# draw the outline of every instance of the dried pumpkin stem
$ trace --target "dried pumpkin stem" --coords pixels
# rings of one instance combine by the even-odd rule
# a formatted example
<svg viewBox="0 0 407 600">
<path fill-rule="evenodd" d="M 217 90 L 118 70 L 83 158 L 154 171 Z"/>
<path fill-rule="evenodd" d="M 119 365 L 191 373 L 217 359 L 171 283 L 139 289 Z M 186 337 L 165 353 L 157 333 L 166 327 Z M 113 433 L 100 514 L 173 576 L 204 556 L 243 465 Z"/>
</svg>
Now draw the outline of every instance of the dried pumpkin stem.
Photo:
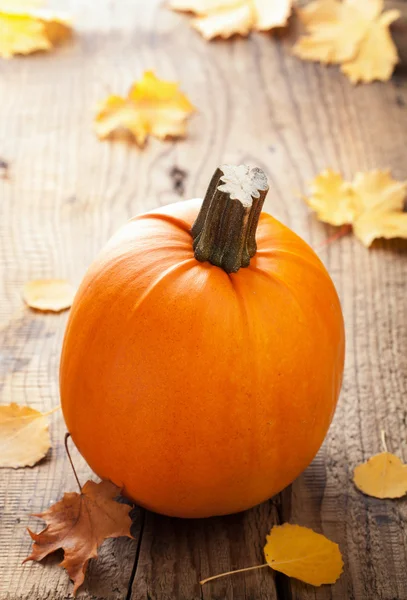
<svg viewBox="0 0 407 600">
<path fill-rule="evenodd" d="M 257 168 L 251 170 L 245 165 L 236 166 L 224 165 L 215 171 L 208 188 L 200 211 L 191 231 L 193 238 L 193 245 L 195 258 L 202 262 L 208 261 L 229 273 L 237 272 L 241 267 L 248 267 L 251 259 L 257 251 L 256 238 L 256 231 L 260 215 L 268 189 L 267 179 L 263 171 Z"/>
<path fill-rule="evenodd" d="M 200 585 L 203 585 L 208 582 L 213 580 L 234 574 L 263 568 L 268 566 L 270 566 L 266 563 L 261 565 L 257 565 L 250 567 L 244 568 L 223 573 L 213 576 L 210 577 L 200 581 Z"/>
<path fill-rule="evenodd" d="M 71 435 L 68 431 L 65 435 L 64 442 L 66 453 L 70 462 L 74 475 L 80 491 L 81 494 L 82 492 L 82 487 L 79 480 L 76 470 L 74 466 L 68 446 L 68 440 L 71 436 Z"/>
</svg>

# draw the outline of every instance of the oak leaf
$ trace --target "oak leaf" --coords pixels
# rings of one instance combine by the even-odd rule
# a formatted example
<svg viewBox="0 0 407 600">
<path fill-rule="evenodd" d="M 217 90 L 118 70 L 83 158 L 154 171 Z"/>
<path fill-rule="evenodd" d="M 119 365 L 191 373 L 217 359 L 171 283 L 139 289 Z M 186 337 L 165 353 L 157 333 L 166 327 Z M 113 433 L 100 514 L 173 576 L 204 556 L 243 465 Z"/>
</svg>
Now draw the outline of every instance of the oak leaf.
<svg viewBox="0 0 407 600">
<path fill-rule="evenodd" d="M 9 58 L 17 54 L 28 54 L 42 50 L 49 50 L 59 42 L 69 37 L 72 31 L 69 19 L 64 15 L 51 12 L 38 7 L 39 2 L 12 2 L 8 0 L 0 0 L 0 57 Z"/>
<path fill-rule="evenodd" d="M 352 182 L 345 182 L 340 174 L 328 168 L 317 176 L 311 184 L 311 194 L 304 199 L 310 207 L 314 210 L 321 221 L 334 225 L 352 224 L 354 233 L 367 248 L 377 238 L 407 238 L 407 213 L 403 212 L 404 202 L 407 191 L 407 181 L 397 181 L 392 178 L 389 171 L 376 170 L 365 173 L 357 173 Z"/>
<path fill-rule="evenodd" d="M 384 0 L 316 0 L 298 12 L 307 32 L 293 47 L 293 53 L 303 59 L 331 63 L 341 64 L 341 70 L 348 76 L 352 83 L 362 82 L 367 83 L 376 80 L 386 81 L 390 78 L 398 59 L 397 50 L 389 32 L 389 25 L 400 17 L 399 10 L 390 10 L 383 13 Z"/>
<path fill-rule="evenodd" d="M 0 406 L 0 467 L 7 468 L 17 468 L 35 465 L 39 461 L 46 455 L 51 445 L 47 419 L 48 412 L 44 414 L 32 408 L 11 403 L 10 405 Z"/>
<path fill-rule="evenodd" d="M 44 280 L 34 280 L 25 284 L 23 291 L 23 297 L 27 305 L 31 308 L 39 311 L 48 312 L 60 312 L 69 308 L 72 304 L 75 294 L 75 289 L 68 281 L 60 279 L 48 279 Z"/>
<path fill-rule="evenodd" d="M 291 12 L 292 0 L 170 0 L 169 7 L 174 10 L 191 12 L 197 15 L 192 21 L 192 26 L 200 32 L 205 39 L 209 40 L 217 37 L 228 38 L 236 34 L 247 36 L 252 30 L 265 31 L 286 25 Z"/>
<path fill-rule="evenodd" d="M 108 97 L 100 106 L 95 119 L 95 131 L 100 139 L 105 139 L 120 130 L 126 130 L 132 135 L 140 146 L 144 145 L 149 134 L 161 139 L 180 137 L 186 136 L 186 120 L 195 109 L 188 99 L 179 89 L 177 83 L 158 79 L 152 71 L 146 71 L 141 79 L 132 86 L 126 98 L 114 95 Z"/>
<path fill-rule="evenodd" d="M 366 462 L 357 466 L 354 471 L 354 482 L 357 488 L 366 494 L 378 498 L 399 498 L 407 494 L 407 466 L 398 457 L 386 451 L 372 457 Z"/>
<path fill-rule="evenodd" d="M 338 579 L 343 569 L 343 562 L 339 546 L 324 536 L 306 527 L 286 523 L 282 525 L 273 527 L 267 538 L 267 542 L 264 551 L 266 560 L 270 567 L 287 575 L 316 586 L 333 583 Z"/>
<path fill-rule="evenodd" d="M 65 493 L 61 500 L 42 513 L 34 515 L 44 520 L 47 524 L 44 530 L 37 534 L 28 529 L 31 537 L 34 541 L 32 553 L 24 562 L 32 560 L 39 561 L 60 548 L 64 549 L 64 559 L 61 564 L 67 571 L 74 584 L 74 595 L 83 583 L 87 566 L 90 559 L 98 556 L 98 549 L 105 539 L 123 536 L 132 537 L 130 532 L 131 520 L 129 513 L 131 506 L 120 504 L 114 500 L 120 492 L 119 488 L 109 481 L 103 481 L 99 483 L 88 481 L 83 487 L 81 493 Z"/>
</svg>

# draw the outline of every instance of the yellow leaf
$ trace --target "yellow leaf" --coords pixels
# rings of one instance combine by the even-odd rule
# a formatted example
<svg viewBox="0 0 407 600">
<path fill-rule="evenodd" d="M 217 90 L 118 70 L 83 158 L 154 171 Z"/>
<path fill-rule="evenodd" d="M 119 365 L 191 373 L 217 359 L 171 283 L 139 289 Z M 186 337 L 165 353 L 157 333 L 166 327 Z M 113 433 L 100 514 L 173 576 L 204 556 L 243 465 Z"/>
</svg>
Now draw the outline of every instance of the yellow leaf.
<svg viewBox="0 0 407 600">
<path fill-rule="evenodd" d="M 41 50 L 49 50 L 57 43 L 65 39 L 71 35 L 71 26 L 65 15 L 59 15 L 37 8 L 38 3 L 32 2 L 13 2 L 0 0 L 0 57 L 9 58 L 16 54 L 29 54 Z"/>
<path fill-rule="evenodd" d="M 366 494 L 378 498 L 399 498 L 403 496 L 407 493 L 407 466 L 396 456 L 386 451 L 372 457 L 366 462 L 356 467 L 354 471 L 354 482 L 357 488 Z"/>
<path fill-rule="evenodd" d="M 264 551 L 266 560 L 270 567 L 287 575 L 316 586 L 333 583 L 338 579 L 343 569 L 343 562 L 339 546 L 322 535 L 317 533 L 310 529 L 302 526 L 285 523 L 280 526 L 273 527 L 267 538 L 267 542 Z"/>
<path fill-rule="evenodd" d="M 396 9 L 385 13 L 376 21 L 370 24 L 368 31 L 361 43 L 357 55 L 351 60 L 343 64 L 341 68 L 342 72 L 346 74 L 352 83 L 362 82 L 366 84 L 375 80 L 385 81 L 389 80 L 398 61 L 398 55 L 396 47 L 391 37 L 389 29 L 390 23 L 399 18 L 400 14 Z"/>
<path fill-rule="evenodd" d="M 46 415 L 32 408 L 11 403 L 10 405 L 0 406 L 0 467 L 17 468 L 34 465 L 46 455 L 50 447 L 50 439 Z"/>
<path fill-rule="evenodd" d="M 367 83 L 377 79 L 384 81 L 389 79 L 398 60 L 397 51 L 389 32 L 389 25 L 401 15 L 398 10 L 392 10 L 382 13 L 384 0 L 316 0 L 298 12 L 308 34 L 304 36 L 293 47 L 294 54 L 305 60 L 319 61 L 323 63 L 336 63 L 342 65 L 341 69 L 354 84 L 360 81 Z"/>
<path fill-rule="evenodd" d="M 383 237 L 388 239 L 398 237 L 407 238 L 407 213 L 403 212 L 404 201 L 407 191 L 407 181 L 397 181 L 392 178 L 390 172 L 377 170 L 366 173 L 357 173 L 352 183 L 345 182 L 340 174 L 329 169 L 317 176 L 311 184 L 311 195 L 304 200 L 317 213 L 317 217 L 322 221 L 335 225 L 352 224 L 355 235 L 368 247 L 377 238 Z"/>
<path fill-rule="evenodd" d="M 95 129 L 99 139 L 106 139 L 118 131 L 127 130 L 141 147 L 144 144 L 149 134 L 162 139 L 186 136 L 186 122 L 188 117 L 195 109 L 188 99 L 178 88 L 178 84 L 158 79 L 152 71 L 144 72 L 143 78 L 132 86 L 127 97 L 113 96 L 108 97 L 101 105 L 95 119 Z"/>
<path fill-rule="evenodd" d="M 265 31 L 286 25 L 291 12 L 292 0 L 170 0 L 169 7 L 175 10 L 193 12 L 198 16 L 192 20 L 192 26 L 202 34 L 204 38 L 209 40 L 217 37 L 228 38 L 237 34 L 245 36 L 252 30 Z"/>
<path fill-rule="evenodd" d="M 55 279 L 37 280 L 31 281 L 25 284 L 23 292 L 23 297 L 28 306 L 33 309 L 46 312 L 48 311 L 55 312 L 59 312 L 68 309 L 72 304 L 75 294 L 75 290 L 71 284 L 65 280 Z"/>
<path fill-rule="evenodd" d="M 311 191 L 311 196 L 304 198 L 307 203 L 317 214 L 317 216 L 320 220 L 333 225 L 341 225 L 347 223 L 352 223 L 356 215 L 356 208 L 354 194 L 351 185 L 345 182 L 340 174 L 330 169 L 327 169 L 317 176 L 310 185 Z"/>
</svg>

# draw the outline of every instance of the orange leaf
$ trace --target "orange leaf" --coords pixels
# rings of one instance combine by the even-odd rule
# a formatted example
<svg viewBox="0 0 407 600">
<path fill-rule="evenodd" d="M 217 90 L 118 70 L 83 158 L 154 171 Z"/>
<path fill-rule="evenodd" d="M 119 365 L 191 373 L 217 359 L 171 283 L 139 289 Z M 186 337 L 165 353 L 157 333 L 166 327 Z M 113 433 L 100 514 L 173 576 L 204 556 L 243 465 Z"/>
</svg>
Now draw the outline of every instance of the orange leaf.
<svg viewBox="0 0 407 600">
<path fill-rule="evenodd" d="M 298 12 L 308 34 L 300 38 L 293 49 L 293 53 L 304 60 L 319 61 L 323 63 L 336 63 L 342 65 L 341 70 L 348 76 L 352 83 L 363 82 L 368 83 L 375 80 L 387 81 L 391 76 L 398 59 L 397 51 L 389 31 L 390 24 L 400 16 L 399 10 L 392 10 L 382 13 L 384 5 L 383 0 L 316 0 Z"/>
<path fill-rule="evenodd" d="M 0 467 L 7 468 L 18 468 L 28 466 L 32 466 L 42 459 L 47 453 L 51 445 L 46 415 L 32 408 L 12 403 L 8 405 L 0 407 Z"/>
<path fill-rule="evenodd" d="M 41 311 L 59 312 L 68 309 L 72 304 L 75 294 L 75 290 L 70 283 L 65 280 L 53 279 L 47 280 L 36 280 L 26 283 L 24 287 L 23 294 L 24 300 L 30 308 Z"/>
<path fill-rule="evenodd" d="M 71 35 L 71 26 L 65 15 L 56 14 L 42 9 L 37 8 L 39 3 L 34 1 L 28 2 L 12 2 L 8 0 L 0 0 L 0 57 L 9 58 L 16 54 L 29 54 L 41 50 L 50 50 L 56 43 L 65 39 Z"/>
<path fill-rule="evenodd" d="M 114 498 L 118 496 L 120 489 L 109 481 L 103 481 L 99 483 L 88 481 L 83 487 L 81 494 L 75 493 L 65 493 L 62 500 L 53 505 L 43 513 L 34 516 L 44 519 L 47 524 L 44 530 L 37 534 L 29 530 L 30 535 L 34 541 L 32 553 L 24 562 L 32 560 L 39 561 L 60 548 L 64 549 L 64 559 L 61 564 L 67 571 L 74 584 L 74 595 L 83 582 L 88 563 L 91 558 L 97 558 L 97 550 L 105 539 L 123 536 L 132 537 L 130 532 L 131 520 L 129 516 L 130 506 L 115 502 Z"/>
<path fill-rule="evenodd" d="M 385 451 L 372 457 L 366 462 L 356 467 L 354 471 L 354 482 L 357 488 L 366 494 L 378 498 L 399 498 L 407 494 L 407 466 L 395 455 Z"/>
<path fill-rule="evenodd" d="M 322 535 L 317 533 L 310 529 L 302 526 L 286 523 L 280 526 L 273 527 L 267 538 L 267 542 L 264 551 L 266 560 L 270 567 L 287 575 L 316 586 L 333 583 L 338 579 L 343 569 L 343 562 L 339 546 Z"/>
<path fill-rule="evenodd" d="M 252 30 L 265 31 L 286 25 L 291 12 L 292 0 L 170 0 L 169 7 L 174 10 L 193 12 L 198 16 L 192 20 L 192 26 L 200 32 L 205 39 L 209 40 L 217 37 L 228 38 L 237 34 L 245 36 Z"/>
<path fill-rule="evenodd" d="M 144 72 L 143 78 L 132 86 L 127 97 L 123 98 L 119 96 L 109 96 L 101 105 L 95 119 L 95 130 L 100 139 L 106 139 L 116 132 L 122 130 L 128 131 L 140 146 L 144 145 L 149 134 L 161 139 L 182 137 L 186 135 L 186 119 L 195 109 L 188 99 L 179 89 L 177 83 L 159 80 L 152 71 Z"/>
</svg>

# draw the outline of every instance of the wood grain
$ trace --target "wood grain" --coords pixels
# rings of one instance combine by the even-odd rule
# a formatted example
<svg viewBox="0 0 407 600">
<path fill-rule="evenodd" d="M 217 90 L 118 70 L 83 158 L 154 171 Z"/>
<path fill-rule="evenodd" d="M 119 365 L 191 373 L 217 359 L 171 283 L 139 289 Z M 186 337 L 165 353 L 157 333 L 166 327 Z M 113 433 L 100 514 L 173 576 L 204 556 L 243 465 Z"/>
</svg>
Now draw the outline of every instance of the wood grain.
<svg viewBox="0 0 407 600">
<path fill-rule="evenodd" d="M 265 208 L 317 248 L 335 229 L 318 223 L 298 197 L 307 191 L 307 182 L 328 165 L 350 177 L 358 170 L 390 167 L 396 178 L 406 178 L 407 80 L 402 68 L 390 83 L 353 87 L 336 69 L 302 62 L 289 54 L 296 32 L 207 43 L 189 28 L 188 17 L 168 11 L 156 1 L 101 1 L 61 0 L 53 4 L 76 13 L 77 37 L 53 53 L 0 62 L 0 160 L 0 201 L 0 373 L 1 403 L 16 401 L 45 411 L 58 404 L 58 360 L 66 317 L 31 313 L 21 305 L 21 288 L 29 278 L 58 276 L 79 282 L 88 264 L 115 229 L 138 212 L 181 199 L 201 195 L 215 167 L 223 162 L 256 164 L 267 172 L 272 186 Z M 324 600 L 407 600 L 407 501 L 378 501 L 356 492 L 351 479 L 354 466 L 380 450 L 380 429 L 387 431 L 390 449 L 406 460 L 407 414 L 405 403 L 407 388 L 407 241 L 378 241 L 369 252 L 350 235 L 319 251 L 341 295 L 347 331 L 346 374 L 338 409 L 326 443 L 309 469 L 277 498 L 241 515 L 198 521 L 183 521 L 142 513 L 135 520 L 135 540 L 114 540 L 103 546 L 100 559 L 92 563 L 80 598 L 144 600 L 257 600 L 261 599 Z M 41 528 L 29 513 L 41 511 L 76 485 L 63 450 L 64 423 L 59 412 L 50 418 L 53 448 L 48 458 L 34 469 L 0 471 L 0 600 L 60 600 L 70 597 L 72 587 L 56 560 L 21 566 L 31 547 L 25 526 Z M 177 79 L 199 111 L 191 120 L 188 140 L 166 143 L 150 140 L 143 151 L 121 142 L 98 142 L 92 131 L 93 106 L 109 92 L 124 93 L 143 70 L 152 68 L 163 78 Z M 215 573 L 261 563 L 265 534 L 273 524 L 287 520 L 312 527 L 339 543 L 345 559 L 345 571 L 337 584 L 315 589 L 265 569 L 220 580 L 199 588 L 199 580 Z M 85 480 L 91 472 L 75 453 L 81 479 Z"/>
</svg>

